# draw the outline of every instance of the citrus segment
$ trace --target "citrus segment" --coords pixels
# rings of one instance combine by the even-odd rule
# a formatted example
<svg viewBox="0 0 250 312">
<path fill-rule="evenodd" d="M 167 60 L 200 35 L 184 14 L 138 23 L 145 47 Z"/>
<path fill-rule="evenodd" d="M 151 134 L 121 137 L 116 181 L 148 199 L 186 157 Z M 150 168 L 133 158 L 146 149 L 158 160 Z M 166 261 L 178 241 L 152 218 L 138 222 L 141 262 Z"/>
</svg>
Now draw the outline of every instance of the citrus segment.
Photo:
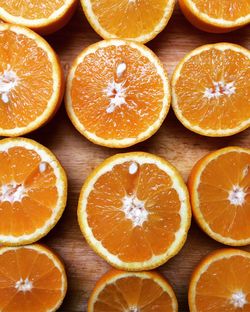
<svg viewBox="0 0 250 312">
<path fill-rule="evenodd" d="M 250 260 L 250 253 L 248 252 L 235 249 L 222 249 L 208 255 L 198 266 L 195 270 L 192 276 L 189 289 L 189 302 L 190 312 L 220 312 L 225 311 L 232 312 L 237 311 L 248 312 L 250 308 L 250 278 L 249 274 Z"/>
<path fill-rule="evenodd" d="M 138 270 L 149 269 L 160 265 L 178 253 L 185 241 L 190 224 L 191 217 L 187 189 L 178 171 L 166 161 L 156 156 L 150 154 L 136 152 L 125 154 L 119 154 L 106 160 L 92 173 L 83 186 L 79 200 L 78 213 L 79 224 L 84 235 L 92 248 L 107 261 L 116 267 L 129 270 Z"/>
<path fill-rule="evenodd" d="M 202 46 L 189 53 L 179 64 L 174 72 L 172 80 L 173 108 L 177 117 L 185 127 L 200 134 L 208 136 L 228 136 L 239 132 L 250 126 L 250 112 L 249 108 L 250 102 L 250 52 L 243 47 L 228 43 L 219 43 L 215 44 Z"/>
<path fill-rule="evenodd" d="M 94 29 L 99 35 L 105 39 L 118 38 L 125 38 L 145 43 L 152 39 L 165 28 L 173 12 L 175 1 L 173 0 L 149 0 L 145 1 L 127 0 L 126 1 L 120 0 L 116 1 L 98 0 L 81 0 L 81 3 L 87 18 Z"/>
<path fill-rule="evenodd" d="M 67 190 L 67 182 L 65 173 L 59 162 L 51 152 L 41 145 L 29 139 L 17 138 L 19 139 L 5 139 L 0 141 L 0 160 L 1 164 L 0 173 L 0 243 L 7 245 L 17 245 L 29 243 L 37 240 L 49 232 L 50 229 L 55 225 L 62 214 L 66 204 Z"/>
<path fill-rule="evenodd" d="M 0 18 L 6 22 L 28 27 L 42 34 L 49 34 L 61 28 L 68 22 L 72 15 L 76 6 L 77 2 L 76 0 L 58 0 L 54 1 L 48 0 L 39 1 L 35 0 L 0 0 Z"/>
<path fill-rule="evenodd" d="M 250 2 L 243 0 L 224 0 L 220 1 L 214 0 L 179 0 L 180 6 L 184 14 L 191 23 L 195 26 L 201 29 L 209 32 L 220 33 L 231 31 L 247 24 L 250 22 Z"/>
<path fill-rule="evenodd" d="M 189 179 L 189 186 L 193 213 L 202 229 L 213 238 L 224 244 L 240 246 L 250 244 L 250 230 L 248 222 L 250 215 L 250 150 L 245 148 L 235 147 L 228 147 L 211 153 L 202 159 L 194 166 Z"/>
<path fill-rule="evenodd" d="M 92 293 L 88 303 L 88 312 L 92 312 L 125 311 L 138 311 L 147 312 L 151 311 L 160 312 L 178 312 L 178 305 L 176 297 L 171 287 L 165 279 L 160 274 L 153 272 L 142 272 L 138 273 L 126 272 L 115 270 L 111 270 L 102 277 L 97 283 Z"/>
<path fill-rule="evenodd" d="M 40 245 L 36 244 L 23 247 L 0 247 L 0 310 L 7 312 L 19 311 L 26 312 L 34 311 L 39 312 L 56 311 L 63 301 L 67 288 L 67 281 L 65 272 L 62 262 L 51 251 Z"/>
<path fill-rule="evenodd" d="M 57 109 L 61 102 L 63 91 L 63 79 L 62 72 L 59 61 L 55 53 L 46 41 L 32 31 L 23 27 L 6 24 L 0 24 L 0 121 L 0 136 L 18 136 L 32 131 L 38 128 L 50 119 Z"/>
<path fill-rule="evenodd" d="M 90 140 L 97 144 L 113 147 L 124 147 L 132 145 L 144 140 L 153 135 L 158 129 L 162 123 L 168 112 L 170 103 L 170 97 L 168 79 L 163 67 L 159 60 L 149 49 L 142 45 L 134 42 L 122 40 L 109 40 L 100 42 L 89 47 L 80 54 L 75 61 L 71 69 L 68 77 L 66 97 L 66 106 L 69 117 L 77 129 Z"/>
</svg>

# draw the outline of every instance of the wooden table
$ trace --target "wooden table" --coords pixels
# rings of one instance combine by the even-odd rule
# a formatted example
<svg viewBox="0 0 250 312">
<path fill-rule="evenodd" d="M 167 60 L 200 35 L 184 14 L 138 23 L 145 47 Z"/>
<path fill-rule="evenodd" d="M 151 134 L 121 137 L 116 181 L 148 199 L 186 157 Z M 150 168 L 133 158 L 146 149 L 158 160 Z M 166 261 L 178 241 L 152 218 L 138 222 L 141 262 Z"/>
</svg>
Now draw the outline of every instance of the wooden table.
<svg viewBox="0 0 250 312">
<path fill-rule="evenodd" d="M 69 288 L 64 303 L 59 311 L 67 312 L 80 311 L 86 311 L 86 302 L 95 283 L 110 267 L 91 250 L 85 241 L 79 229 L 76 214 L 79 192 L 84 181 L 93 168 L 106 158 L 118 152 L 140 150 L 150 152 L 166 158 L 176 166 L 186 180 L 194 163 L 202 156 L 210 151 L 230 145 L 236 145 L 250 147 L 250 129 L 229 138 L 206 138 L 193 133 L 183 127 L 171 111 L 158 133 L 148 140 L 132 148 L 121 150 L 114 150 L 97 146 L 89 142 L 77 132 L 69 120 L 63 106 L 52 121 L 48 125 L 29 136 L 51 149 L 58 157 L 67 171 L 69 182 L 68 204 L 63 216 L 58 224 L 42 242 L 55 249 L 65 262 L 68 276 Z M 226 41 L 235 43 L 250 48 L 250 26 L 241 29 L 232 33 L 217 35 L 210 34 L 197 30 L 185 20 L 177 6 L 175 12 L 165 30 L 147 45 L 160 57 L 166 67 L 170 76 L 179 60 L 189 51 L 203 44 Z M 204 234 L 193 222 L 186 244 L 179 254 L 158 269 L 165 275 L 171 283 L 177 295 L 179 303 L 179 312 L 188 312 L 187 295 L 188 284 L 191 272 L 204 255 L 215 249 L 222 248 L 221 244 L 217 243 Z M 47 38 L 59 55 L 66 74 L 73 60 L 83 48 L 101 39 L 88 24 L 79 5 L 74 17 L 65 28 Z"/>
</svg>

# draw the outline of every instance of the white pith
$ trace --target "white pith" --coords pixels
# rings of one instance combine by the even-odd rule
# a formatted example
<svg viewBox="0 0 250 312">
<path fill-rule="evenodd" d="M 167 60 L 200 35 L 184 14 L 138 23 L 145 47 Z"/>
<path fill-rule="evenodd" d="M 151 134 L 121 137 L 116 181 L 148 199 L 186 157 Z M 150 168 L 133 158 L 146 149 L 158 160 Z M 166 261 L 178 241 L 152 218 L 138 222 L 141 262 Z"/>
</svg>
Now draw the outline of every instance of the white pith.
<svg viewBox="0 0 250 312">
<path fill-rule="evenodd" d="M 135 174 L 138 170 L 138 164 L 136 162 L 132 162 L 129 167 L 129 172 L 131 175 Z"/>
<path fill-rule="evenodd" d="M 123 203 L 122 210 L 124 213 L 126 218 L 132 221 L 133 227 L 140 226 L 142 226 L 144 222 L 148 221 L 148 211 L 145 209 L 144 202 L 140 200 L 134 195 L 128 196 L 130 195 L 126 195 L 123 199 Z"/>
<path fill-rule="evenodd" d="M 20 280 L 16 282 L 15 287 L 17 290 L 17 292 L 22 292 L 24 293 L 32 290 L 33 286 L 32 282 L 27 278 L 26 279 L 20 278 Z"/>
<path fill-rule="evenodd" d="M 245 201 L 246 193 L 243 188 L 237 185 L 234 185 L 232 190 L 229 192 L 228 199 L 231 205 L 240 206 L 242 206 L 243 205 Z"/>
<path fill-rule="evenodd" d="M 246 294 L 245 293 L 241 291 L 238 291 L 234 293 L 233 292 L 230 302 L 235 308 L 241 308 L 241 309 L 248 303 L 246 298 Z"/>
<path fill-rule="evenodd" d="M 12 70 L 10 65 L 8 64 L 6 69 L 4 71 L 0 76 L 0 95 L 3 102 L 7 104 L 10 100 L 9 98 L 9 94 L 13 88 L 14 89 L 17 85 L 19 80 L 15 72 Z"/>
<path fill-rule="evenodd" d="M 17 182 L 13 182 L 10 184 L 3 184 L 0 188 L 0 202 L 8 202 L 12 203 L 17 202 L 21 202 L 23 198 L 24 196 L 25 198 L 25 193 L 26 191 L 24 185 L 20 184 L 15 183 Z"/>
<path fill-rule="evenodd" d="M 230 97 L 232 95 L 236 93 L 236 91 L 235 82 L 225 83 L 224 81 L 220 81 L 218 82 L 213 82 L 213 87 L 211 88 L 206 88 L 204 92 L 204 97 L 209 99 L 218 98 L 225 95 Z"/>
</svg>

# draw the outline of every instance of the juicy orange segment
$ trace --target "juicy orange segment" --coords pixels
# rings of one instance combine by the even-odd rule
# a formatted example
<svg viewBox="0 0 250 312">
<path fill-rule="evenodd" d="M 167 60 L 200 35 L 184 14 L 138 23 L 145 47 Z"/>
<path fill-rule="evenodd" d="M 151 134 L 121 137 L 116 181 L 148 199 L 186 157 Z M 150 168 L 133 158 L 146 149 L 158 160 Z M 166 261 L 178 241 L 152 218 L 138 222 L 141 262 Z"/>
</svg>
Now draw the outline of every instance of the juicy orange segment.
<svg viewBox="0 0 250 312">
<path fill-rule="evenodd" d="M 16 136 L 30 132 L 38 128 L 46 122 L 55 112 L 60 104 L 63 91 L 62 71 L 57 57 L 52 49 L 45 40 L 28 29 L 16 26 L 5 24 L 0 24 L 0 126 L 0 136 Z"/>
<path fill-rule="evenodd" d="M 57 30 L 65 25 L 72 15 L 76 6 L 77 0 L 58 0 L 54 1 L 48 0 L 39 1 L 35 0 L 0 0 L 0 18 L 6 22 L 20 25 L 28 27 L 43 34 L 48 34 L 53 32 Z"/>
<path fill-rule="evenodd" d="M 215 0 L 179 0 L 180 6 L 184 14 L 192 24 L 201 29 L 206 31 L 213 32 L 225 32 L 233 30 L 245 25 L 250 22 L 250 5 L 249 1 L 241 0 L 223 0 L 219 1 Z"/>
<path fill-rule="evenodd" d="M 115 267 L 131 270 L 141 270 L 155 267 L 165 262 L 180 250 L 186 239 L 187 232 L 190 225 L 190 209 L 186 187 L 179 173 L 166 161 L 150 154 L 139 152 L 117 155 L 108 159 L 93 172 L 83 186 L 79 200 L 78 217 L 81 229 L 87 240 L 94 250 Z"/>
<path fill-rule="evenodd" d="M 66 203 L 67 183 L 66 176 L 63 169 L 53 154 L 41 145 L 31 140 L 18 138 L 20 139 L 6 139 L 0 141 L 0 243 L 8 245 L 18 245 L 33 242 L 48 233 L 50 229 L 54 226 L 60 217 L 64 209 Z"/>
<path fill-rule="evenodd" d="M 38 312 L 55 311 L 58 309 L 62 302 L 66 293 L 67 287 L 67 281 L 65 271 L 62 263 L 51 251 L 40 245 L 37 244 L 23 247 L 0 247 L 0 254 L 0 310 L 7 312 L 19 311 L 26 312 L 34 311 Z"/>
<path fill-rule="evenodd" d="M 228 136 L 246 129 L 250 124 L 250 112 L 249 108 L 250 90 L 250 52 L 242 47 L 227 43 L 218 43 L 220 44 L 206 45 L 196 49 L 188 54 L 178 65 L 173 75 L 172 84 L 173 100 L 172 104 L 176 115 L 183 125 L 189 129 L 200 134 L 208 136 Z"/>
<path fill-rule="evenodd" d="M 235 249 L 223 249 L 208 255 L 198 266 L 195 270 L 192 276 L 189 289 L 189 302 L 190 312 L 219 312 L 226 311 L 235 312 L 237 311 L 248 312 L 250 307 L 250 278 L 249 274 L 250 260 L 250 253 L 248 252 Z"/>
<path fill-rule="evenodd" d="M 96 32 L 105 39 L 118 38 L 126 38 L 146 43 L 152 39 L 165 28 L 173 12 L 175 1 L 173 0 L 161 0 L 133 1 L 114 0 L 110 1 L 104 0 L 81 0 L 81 3 L 87 18 Z"/>
<path fill-rule="evenodd" d="M 208 155 L 199 161 L 193 169 L 189 181 L 190 195 L 194 214 L 199 224 L 205 231 L 208 235 L 222 243 L 230 245 L 246 245 L 250 243 L 250 230 L 248 221 L 250 217 L 250 150 L 238 147 L 229 147 L 214 152 Z"/>
<path fill-rule="evenodd" d="M 159 312 L 178 312 L 178 305 L 177 300 L 172 288 L 167 281 L 160 274 L 153 272 L 142 272 L 138 273 L 126 272 L 115 270 L 111 270 L 102 277 L 97 283 L 92 293 L 88 303 L 88 312 L 96 312 L 125 311 L 141 311 L 148 312 L 152 311 Z"/>
<path fill-rule="evenodd" d="M 154 134 L 159 128 L 167 114 L 169 109 L 170 99 L 168 79 L 162 65 L 156 56 L 146 47 L 137 43 L 123 40 L 109 40 L 100 42 L 91 46 L 82 52 L 75 61 L 70 71 L 67 84 L 66 101 L 66 105 L 69 116 L 76 128 L 90 140 L 97 144 L 113 147 L 124 147 L 129 146 L 144 140 Z"/>
</svg>

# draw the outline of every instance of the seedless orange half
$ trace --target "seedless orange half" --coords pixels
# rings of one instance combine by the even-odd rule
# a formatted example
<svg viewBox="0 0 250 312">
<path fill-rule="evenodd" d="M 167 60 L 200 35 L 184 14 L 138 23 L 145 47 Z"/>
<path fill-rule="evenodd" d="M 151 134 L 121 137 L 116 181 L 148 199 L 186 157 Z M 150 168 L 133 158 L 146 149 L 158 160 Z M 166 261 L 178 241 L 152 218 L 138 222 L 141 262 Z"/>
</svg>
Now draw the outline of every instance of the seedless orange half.
<svg viewBox="0 0 250 312">
<path fill-rule="evenodd" d="M 249 225 L 250 211 L 250 149 L 235 147 L 228 147 L 211 153 L 203 158 L 194 166 L 189 179 L 189 186 L 193 213 L 202 229 L 213 238 L 222 243 L 237 246 L 250 244 L 250 229 Z"/>
<path fill-rule="evenodd" d="M 178 312 L 178 305 L 176 297 L 172 288 L 167 281 L 159 274 L 155 272 L 139 272 L 141 273 L 119 271 L 113 269 L 104 275 L 97 283 L 92 293 L 88 303 L 88 312 L 105 312 L 114 311 L 121 312 L 125 311 L 160 312 Z"/>
<path fill-rule="evenodd" d="M 0 0 L 0 18 L 6 22 L 28 27 L 44 35 L 54 32 L 64 26 L 68 22 L 72 15 L 77 4 L 77 0 L 45 0 L 41 1 L 33 0 Z"/>
<path fill-rule="evenodd" d="M 114 1 L 98 0 L 81 0 L 81 3 L 86 16 L 91 25 L 98 34 L 105 39 L 118 38 L 125 38 L 145 43 L 151 40 L 165 28 L 173 12 L 175 0 L 150 0 L 146 1 L 130 0 L 118 0 Z"/>
<path fill-rule="evenodd" d="M 119 154 L 109 158 L 96 168 L 88 178 L 81 191 L 78 208 L 78 220 L 82 231 L 88 243 L 97 253 L 113 266 L 124 270 L 137 271 L 154 268 L 164 263 L 179 252 L 185 242 L 191 219 L 191 214 L 187 189 L 182 178 L 175 168 L 165 160 L 151 154 L 140 152 Z"/>
<path fill-rule="evenodd" d="M 183 60 L 179 63 L 173 75 L 172 82 L 172 105 L 177 117 L 185 127 L 193 131 L 202 135 L 216 137 L 229 136 L 237 133 L 249 127 L 250 123 L 250 51 L 240 46 L 229 43 L 219 43 L 202 46 L 194 50 L 185 56 Z"/>
<path fill-rule="evenodd" d="M 0 141 L 0 243 L 6 245 L 22 245 L 36 241 L 48 233 L 55 225 L 63 213 L 66 204 L 67 192 L 67 180 L 65 172 L 56 157 L 45 147 L 30 139 L 17 138 L 15 139 L 4 139 Z"/>
<path fill-rule="evenodd" d="M 59 61 L 55 53 L 48 43 L 41 37 L 32 31 L 23 27 L 6 24 L 0 24 L 0 136 L 19 136 L 30 132 L 38 128 L 44 124 L 53 116 L 60 104 L 63 94 L 63 75 Z"/>
<path fill-rule="evenodd" d="M 250 277 L 249 273 L 250 261 L 250 253 L 245 251 L 234 249 L 222 249 L 209 254 L 205 259 L 204 258 L 193 272 L 189 288 L 188 296 L 190 312 L 249 312 L 250 308 Z"/>
<path fill-rule="evenodd" d="M 170 104 L 170 93 L 167 75 L 160 61 L 154 53 L 146 47 L 138 43 L 130 41 L 113 39 L 99 42 L 90 46 L 86 49 L 77 57 L 72 66 L 67 80 L 66 101 L 66 106 L 68 114 L 76 129 L 91 141 L 97 144 L 115 148 L 131 146 L 148 138 L 154 134 L 159 128 L 164 120 L 168 112 Z"/>
<path fill-rule="evenodd" d="M 197 27 L 201 29 L 209 32 L 220 33 L 231 31 L 240 27 L 246 25 L 250 22 L 250 2 L 243 0 L 202 0 L 179 0 L 180 6 L 184 14 L 191 23 Z"/>
<path fill-rule="evenodd" d="M 65 296 L 67 289 L 67 279 L 63 264 L 54 253 L 41 245 L 35 244 L 23 247 L 0 247 L 0 310 L 6 312 L 18 312 L 16 311 L 29 312 L 33 311 L 40 312 L 50 312 L 57 311 Z"/>
</svg>

